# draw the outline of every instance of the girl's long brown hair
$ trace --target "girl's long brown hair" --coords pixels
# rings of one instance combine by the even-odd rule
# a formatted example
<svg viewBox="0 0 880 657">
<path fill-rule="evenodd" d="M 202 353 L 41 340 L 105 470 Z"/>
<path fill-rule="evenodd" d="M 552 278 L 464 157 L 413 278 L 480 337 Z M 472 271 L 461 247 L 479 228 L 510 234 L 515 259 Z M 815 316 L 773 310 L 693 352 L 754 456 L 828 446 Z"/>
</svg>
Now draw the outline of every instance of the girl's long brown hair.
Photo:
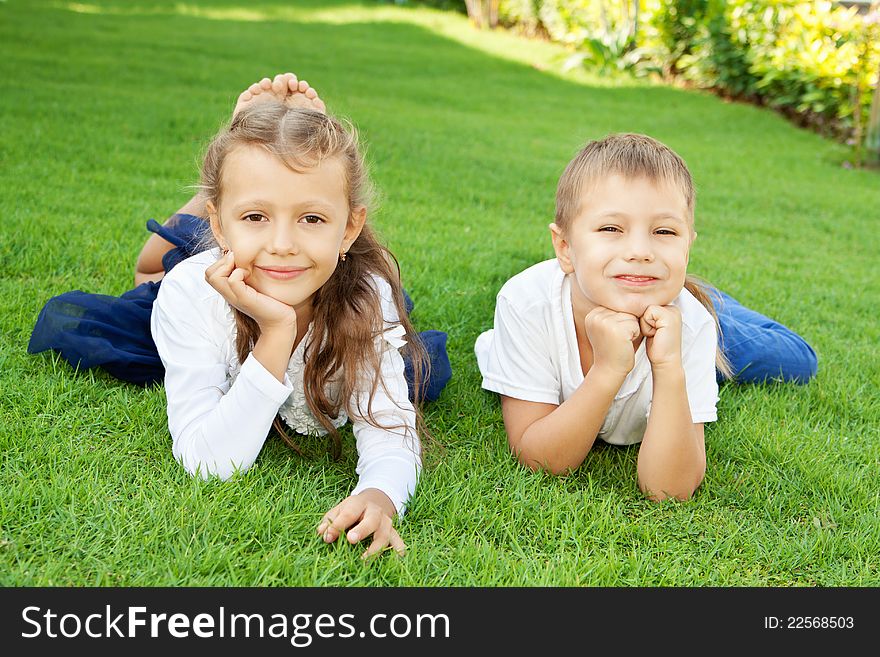
<svg viewBox="0 0 880 657">
<path fill-rule="evenodd" d="M 407 345 L 401 351 L 411 359 L 415 390 L 427 376 L 428 361 L 424 348 L 407 315 L 397 259 L 378 240 L 367 223 L 331 277 L 314 295 L 310 335 L 304 349 L 304 391 L 309 410 L 330 435 L 333 456 L 338 459 L 341 449 L 340 437 L 332 421 L 344 409 L 349 416 L 358 414 L 377 428 L 410 430 L 405 425 L 382 425 L 372 413 L 372 402 L 379 385 L 384 385 L 380 371 L 381 355 L 376 346 L 386 328 L 378 290 L 372 277 L 378 276 L 389 284 L 400 324 L 405 328 Z M 339 158 L 345 173 L 344 187 L 350 211 L 369 206 L 372 199 L 372 188 L 354 127 L 316 110 L 288 107 L 280 103 L 263 103 L 240 111 L 228 126 L 217 135 L 208 147 L 201 172 L 201 192 L 219 209 L 222 197 L 222 177 L 224 161 L 233 150 L 243 145 L 263 147 L 291 169 L 298 172 L 313 168 L 328 158 Z M 259 326 L 251 317 L 233 308 L 237 331 L 235 346 L 239 362 L 244 362 L 260 335 Z M 302 453 L 277 416 L 273 426 L 289 446 Z M 415 398 L 416 434 L 426 435 L 419 400 Z M 367 408 L 352 408 L 352 400 L 366 388 L 369 392 Z M 337 396 L 329 395 L 327 388 L 330 382 L 336 383 Z M 413 445 L 419 444 L 417 435 L 408 437 Z"/>
<path fill-rule="evenodd" d="M 622 133 L 609 135 L 603 139 L 589 142 L 568 165 L 561 177 L 557 188 L 555 222 L 562 230 L 566 230 L 572 221 L 579 213 L 582 196 L 595 182 L 609 175 L 618 174 L 627 178 L 643 177 L 653 182 L 669 184 L 681 191 L 686 200 L 691 229 L 693 225 L 696 192 L 692 177 L 683 159 L 671 149 L 655 139 L 642 134 Z M 720 338 L 715 360 L 716 367 L 727 379 L 733 376 L 732 368 L 722 349 L 723 337 L 715 308 L 712 300 L 713 288 L 695 276 L 687 275 L 684 286 L 707 310 L 713 318 Z"/>
</svg>

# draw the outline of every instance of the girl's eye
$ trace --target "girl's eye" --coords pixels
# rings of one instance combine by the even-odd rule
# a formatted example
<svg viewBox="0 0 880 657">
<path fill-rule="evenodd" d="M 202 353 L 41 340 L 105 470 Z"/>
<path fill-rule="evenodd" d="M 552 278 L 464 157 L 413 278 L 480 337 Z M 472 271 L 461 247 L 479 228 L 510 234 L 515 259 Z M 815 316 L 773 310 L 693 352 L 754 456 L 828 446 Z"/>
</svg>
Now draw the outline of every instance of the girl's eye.
<svg viewBox="0 0 880 657">
<path fill-rule="evenodd" d="M 316 224 L 321 223 L 325 220 L 323 218 L 317 215 L 309 214 L 311 215 L 306 215 L 302 217 L 302 221 L 309 224 Z"/>
<path fill-rule="evenodd" d="M 243 217 L 244 220 L 250 222 L 261 222 L 265 220 L 267 221 L 266 217 L 260 214 L 255 213 L 251 213 Z"/>
<path fill-rule="evenodd" d="M 675 231 L 668 229 L 657 229 L 656 233 L 660 235 L 669 235 L 674 236 L 677 234 Z"/>
<path fill-rule="evenodd" d="M 599 229 L 600 232 L 619 232 L 620 230 L 618 227 L 614 226 L 604 226 Z"/>
</svg>

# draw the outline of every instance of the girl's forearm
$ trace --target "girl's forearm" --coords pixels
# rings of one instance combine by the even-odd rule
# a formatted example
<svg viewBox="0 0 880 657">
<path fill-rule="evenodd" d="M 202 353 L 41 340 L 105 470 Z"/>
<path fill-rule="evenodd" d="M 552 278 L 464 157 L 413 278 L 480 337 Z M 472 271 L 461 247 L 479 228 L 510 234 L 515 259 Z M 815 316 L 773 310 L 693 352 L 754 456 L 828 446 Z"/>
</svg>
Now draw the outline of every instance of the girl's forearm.
<svg viewBox="0 0 880 657">
<path fill-rule="evenodd" d="M 675 367 L 653 372 L 653 398 L 646 431 L 639 450 L 637 470 L 640 489 L 650 498 L 658 501 L 670 497 L 689 499 L 704 477 L 706 463 L 704 443 L 698 427 L 694 425 L 688 401 L 683 367 Z"/>
<path fill-rule="evenodd" d="M 605 372 L 595 367 L 589 371 L 581 384 L 572 396 L 546 416 L 530 425 L 522 435 L 517 456 L 522 463 L 534 469 L 542 469 L 555 474 L 562 474 L 579 466 L 589 452 L 603 423 L 611 404 L 625 377 Z"/>
<path fill-rule="evenodd" d="M 288 328 L 279 328 L 269 331 L 262 331 L 252 351 L 253 355 L 260 364 L 283 384 L 296 336 L 296 326 Z"/>
</svg>

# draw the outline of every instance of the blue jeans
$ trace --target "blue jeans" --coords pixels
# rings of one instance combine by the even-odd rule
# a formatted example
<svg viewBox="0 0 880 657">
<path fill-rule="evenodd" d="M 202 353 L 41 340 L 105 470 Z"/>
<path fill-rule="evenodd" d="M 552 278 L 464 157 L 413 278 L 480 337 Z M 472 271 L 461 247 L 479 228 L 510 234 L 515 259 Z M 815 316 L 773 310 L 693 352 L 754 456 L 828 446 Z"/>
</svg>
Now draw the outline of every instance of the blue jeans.
<svg viewBox="0 0 880 657">
<path fill-rule="evenodd" d="M 721 348 L 731 364 L 734 375 L 733 380 L 744 383 L 758 383 L 769 380 L 778 380 L 803 384 L 808 382 L 817 373 L 817 357 L 814 351 L 804 339 L 783 325 L 744 306 L 727 294 L 717 290 L 712 296 L 721 329 Z M 724 378 L 719 371 L 717 378 L 720 383 Z"/>
</svg>

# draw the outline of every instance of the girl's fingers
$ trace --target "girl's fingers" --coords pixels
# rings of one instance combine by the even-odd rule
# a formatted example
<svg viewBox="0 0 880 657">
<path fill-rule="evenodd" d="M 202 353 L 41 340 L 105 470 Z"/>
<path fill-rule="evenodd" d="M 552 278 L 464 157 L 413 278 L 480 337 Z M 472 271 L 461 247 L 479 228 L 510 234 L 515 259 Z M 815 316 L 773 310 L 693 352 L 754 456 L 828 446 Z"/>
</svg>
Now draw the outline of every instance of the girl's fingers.
<svg viewBox="0 0 880 657">
<path fill-rule="evenodd" d="M 351 528 L 347 533 L 347 538 L 350 543 L 354 544 L 372 534 L 376 533 L 381 527 L 381 522 L 382 516 L 378 513 L 366 513 L 358 524 Z"/>
<path fill-rule="evenodd" d="M 218 275 L 226 277 L 234 268 L 234 256 L 232 252 L 230 252 L 223 256 L 205 270 L 205 278 L 210 281 L 211 278 Z"/>
<path fill-rule="evenodd" d="M 390 526 L 386 529 L 380 529 L 373 534 L 373 539 L 369 547 L 362 556 L 362 559 L 368 559 L 378 554 L 389 545 L 391 536 L 393 530 Z"/>
<path fill-rule="evenodd" d="M 349 527 L 360 518 L 363 509 L 353 509 L 349 507 L 341 510 L 338 514 L 330 523 L 323 533 L 323 537 L 324 541 L 329 543 L 335 541 L 343 531 Z"/>
<path fill-rule="evenodd" d="M 320 535 L 324 533 L 329 527 L 339 512 L 342 506 L 342 502 L 325 513 L 317 527 L 317 533 Z"/>
<path fill-rule="evenodd" d="M 247 274 L 246 270 L 242 268 L 236 268 L 228 275 L 227 279 L 230 287 L 236 290 L 237 294 L 241 294 L 244 290 L 245 285 L 244 280 Z"/>
<path fill-rule="evenodd" d="M 405 556 L 406 546 L 396 530 L 392 528 L 391 532 L 390 541 L 391 546 L 399 556 Z"/>
</svg>

